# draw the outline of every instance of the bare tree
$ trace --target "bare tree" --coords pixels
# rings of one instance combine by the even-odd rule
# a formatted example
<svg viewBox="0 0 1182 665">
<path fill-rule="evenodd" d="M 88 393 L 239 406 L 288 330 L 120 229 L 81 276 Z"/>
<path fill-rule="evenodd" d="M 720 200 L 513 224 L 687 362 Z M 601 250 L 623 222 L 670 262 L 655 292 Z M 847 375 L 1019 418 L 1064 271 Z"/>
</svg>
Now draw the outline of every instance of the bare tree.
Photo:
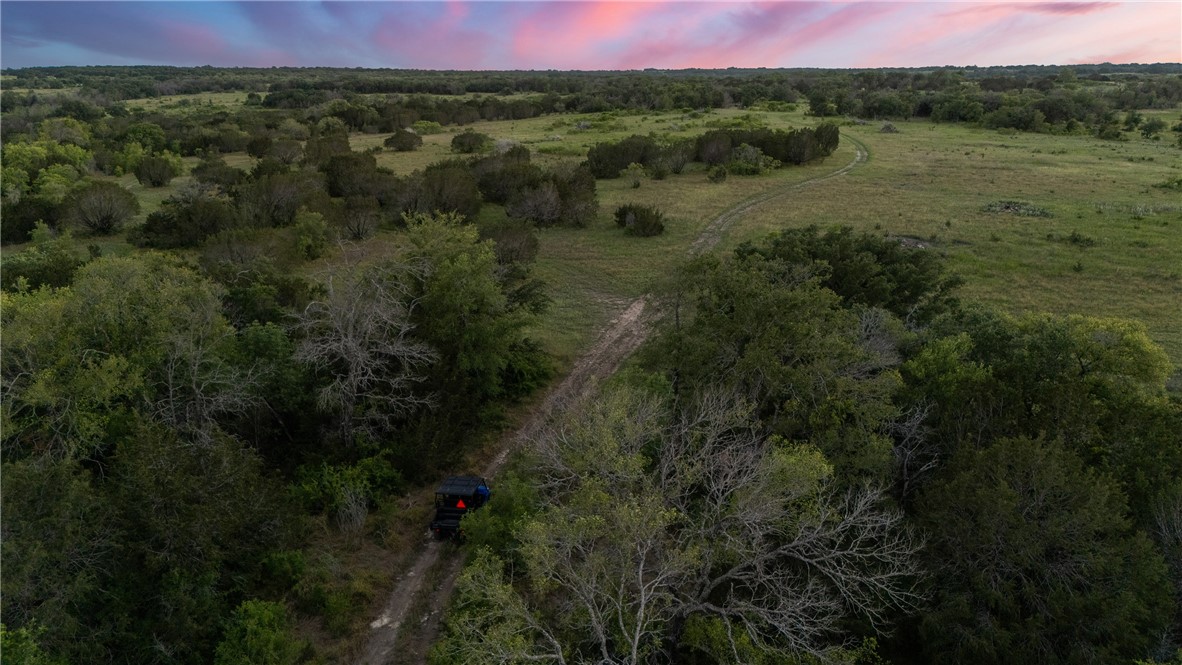
<svg viewBox="0 0 1182 665">
<path fill-rule="evenodd" d="M 889 611 L 913 609 L 921 598 L 914 585 L 919 573 L 915 556 L 920 545 L 903 527 L 903 514 L 883 508 L 884 496 L 880 490 L 867 487 L 840 493 L 832 486 L 831 467 L 816 448 L 772 442 L 750 422 L 750 406 L 728 394 L 707 394 L 682 413 L 672 431 L 664 438 L 659 455 L 659 487 L 678 513 L 686 516 L 677 535 L 682 549 L 695 551 L 698 564 L 679 584 L 679 612 L 670 629 L 670 643 L 676 645 L 684 620 L 697 613 L 716 617 L 743 633 L 762 650 L 790 655 L 807 653 L 821 658 L 840 635 L 839 622 L 849 614 L 868 620 L 877 627 L 889 624 Z"/>
<path fill-rule="evenodd" d="M 373 432 L 388 428 L 393 421 L 419 408 L 434 405 L 434 396 L 418 393 L 413 389 L 422 379 L 421 371 L 436 360 L 437 355 L 429 346 L 412 337 L 411 314 L 416 304 L 410 290 L 414 269 L 405 265 L 355 269 L 332 276 L 326 281 L 324 298 L 311 303 L 297 318 L 296 327 L 302 338 L 295 352 L 296 359 L 326 373 L 328 381 L 318 394 L 320 407 L 339 415 L 341 437 L 349 443 L 358 430 Z"/>
<path fill-rule="evenodd" d="M 531 592 L 517 604 L 546 610 L 528 634 L 563 644 L 562 653 L 579 662 L 644 663 L 675 660 L 688 622 L 699 618 L 723 627 L 720 660 L 742 660 L 740 653 L 752 650 L 793 659 L 805 655 L 824 660 L 843 642 L 841 622 L 853 616 L 885 628 L 893 612 L 913 610 L 922 598 L 916 588 L 918 542 L 903 526 L 901 513 L 884 508 L 884 493 L 871 487 L 839 492 L 831 481 L 832 467 L 815 447 L 769 439 L 751 418 L 752 406 L 728 393 L 709 395 L 675 414 L 651 399 L 613 393 L 540 434 L 536 442 L 539 478 L 549 505 L 521 531 L 520 555 Z M 445 644 L 471 644 L 453 628 Z M 480 592 L 464 587 L 461 595 Z"/>
<path fill-rule="evenodd" d="M 233 336 L 233 330 L 226 330 L 220 338 L 197 334 L 192 331 L 174 335 L 168 340 L 161 365 L 156 397 L 150 406 L 150 411 L 154 419 L 190 436 L 197 442 L 208 444 L 216 429 L 216 418 L 221 415 L 242 413 L 259 402 L 254 392 L 260 377 L 256 368 L 238 368 L 218 357 L 216 347 Z"/>
<path fill-rule="evenodd" d="M 893 450 L 897 467 L 900 497 L 906 500 L 916 491 L 923 480 L 940 465 L 939 448 L 930 440 L 931 436 L 929 429 L 925 424 L 932 407 L 930 403 L 922 402 L 905 412 L 889 427 L 895 442 Z"/>
</svg>

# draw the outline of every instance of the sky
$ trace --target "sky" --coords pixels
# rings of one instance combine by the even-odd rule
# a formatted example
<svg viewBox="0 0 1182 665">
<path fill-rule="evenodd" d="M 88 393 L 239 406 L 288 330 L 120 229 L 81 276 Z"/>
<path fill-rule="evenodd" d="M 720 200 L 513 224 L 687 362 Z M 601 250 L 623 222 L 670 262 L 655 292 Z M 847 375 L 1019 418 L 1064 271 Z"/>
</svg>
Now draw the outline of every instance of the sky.
<svg viewBox="0 0 1182 665">
<path fill-rule="evenodd" d="M 475 70 L 532 69 L 586 70 L 658 68 L 793 67 L 857 68 L 985 65 L 1182 62 L 1182 0 L 1073 2 L 1032 0 L 1015 2 L 870 0 L 861 2 L 785 0 L 751 2 L 744 0 L 549 0 L 545 1 L 457 0 L 359 2 L 331 1 L 29 2 L 2 0 L 0 4 L 0 67 L 116 64 L 247 66 L 313 66 Z"/>
</svg>

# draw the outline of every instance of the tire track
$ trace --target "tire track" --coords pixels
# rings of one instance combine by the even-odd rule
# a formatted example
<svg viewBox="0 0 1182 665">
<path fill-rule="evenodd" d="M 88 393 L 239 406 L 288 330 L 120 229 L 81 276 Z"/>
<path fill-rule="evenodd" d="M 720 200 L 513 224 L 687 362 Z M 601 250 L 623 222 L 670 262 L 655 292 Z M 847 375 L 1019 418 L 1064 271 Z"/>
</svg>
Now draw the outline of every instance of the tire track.
<svg viewBox="0 0 1182 665">
<path fill-rule="evenodd" d="M 644 342 L 650 330 L 651 310 L 646 312 L 647 296 L 640 296 L 610 322 L 594 344 L 519 429 L 503 437 L 499 446 L 501 450 L 482 472 L 491 480 L 503 466 L 512 452 L 529 441 L 556 410 L 574 408 L 594 392 L 594 388 L 617 370 L 624 360 Z M 380 616 L 370 624 L 371 632 L 357 665 L 386 665 L 393 654 L 409 609 L 422 588 L 426 573 L 438 563 L 442 549 L 440 542 L 428 539 L 406 575 L 398 579 Z M 855 146 L 855 156 L 847 165 L 825 175 L 751 197 L 729 208 L 709 223 L 690 247 L 689 255 L 701 254 L 716 247 L 724 234 L 735 221 L 759 206 L 804 188 L 845 174 L 868 160 L 869 151 L 860 140 L 842 135 Z M 404 654 L 425 662 L 425 651 L 437 633 L 442 613 L 462 567 L 456 562 L 451 562 L 442 581 L 427 592 L 432 594 L 430 605 L 440 610 L 429 615 L 423 628 L 427 644 Z"/>
</svg>

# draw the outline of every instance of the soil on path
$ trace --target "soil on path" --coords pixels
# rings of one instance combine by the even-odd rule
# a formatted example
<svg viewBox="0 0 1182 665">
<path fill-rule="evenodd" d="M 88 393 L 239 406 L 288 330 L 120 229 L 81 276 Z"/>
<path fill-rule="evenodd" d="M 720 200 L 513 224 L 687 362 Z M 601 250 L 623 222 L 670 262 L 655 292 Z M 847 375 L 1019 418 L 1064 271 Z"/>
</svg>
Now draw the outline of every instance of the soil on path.
<svg viewBox="0 0 1182 665">
<path fill-rule="evenodd" d="M 424 581 L 439 562 L 443 545 L 427 536 L 409 571 L 398 579 L 379 617 L 370 624 L 370 634 L 357 665 L 386 665 L 396 658 L 398 663 L 424 663 L 427 651 L 438 633 L 439 621 L 462 568 L 458 554 L 453 553 L 438 581 L 424 591 L 430 595 L 426 605 L 436 609 L 424 618 L 424 625 L 417 628 L 413 639 L 399 643 L 399 637 L 412 605 L 423 589 Z M 598 339 L 520 428 L 502 438 L 497 455 L 483 471 L 484 477 L 492 479 L 505 463 L 512 451 L 531 439 L 556 410 L 574 408 L 591 394 L 599 383 L 615 372 L 626 358 L 647 339 L 652 318 L 646 313 L 647 298 L 642 296 L 635 300 L 605 328 Z M 758 195 L 738 203 L 711 221 L 691 246 L 690 254 L 700 254 L 716 247 L 726 230 L 738 219 L 759 206 L 803 188 L 845 174 L 867 160 L 868 152 L 861 142 L 845 137 L 854 144 L 856 151 L 854 159 L 841 168 L 825 175 Z"/>
</svg>

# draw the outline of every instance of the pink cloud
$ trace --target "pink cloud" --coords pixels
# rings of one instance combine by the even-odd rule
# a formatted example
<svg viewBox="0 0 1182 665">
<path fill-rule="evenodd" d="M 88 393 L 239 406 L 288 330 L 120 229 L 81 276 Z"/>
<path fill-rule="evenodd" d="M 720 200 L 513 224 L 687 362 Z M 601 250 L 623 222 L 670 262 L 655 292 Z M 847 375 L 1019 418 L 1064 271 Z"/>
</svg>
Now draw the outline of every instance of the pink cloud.
<svg viewBox="0 0 1182 665">
<path fill-rule="evenodd" d="M 803 66 L 800 57 L 807 49 L 834 49 L 833 45 L 852 40 L 853 34 L 867 27 L 884 21 L 905 7 L 898 3 L 869 3 L 835 4 L 816 2 L 774 2 L 751 5 L 712 4 L 708 7 L 711 30 L 691 38 L 683 32 L 664 35 L 660 40 L 646 39 L 624 53 L 620 60 L 621 66 L 633 68 L 647 66 L 654 60 L 666 67 Z"/>
<path fill-rule="evenodd" d="M 1075 15 L 1092 13 L 1098 11 L 1102 11 L 1116 7 L 1118 3 L 1110 2 L 1062 2 L 1058 3 L 1041 3 L 1024 6 L 1028 10 L 1042 13 Z"/>
<path fill-rule="evenodd" d="M 433 20 L 418 20 L 413 16 L 391 12 L 382 19 L 370 34 L 369 43 L 388 56 L 394 56 L 394 60 L 386 66 L 412 66 L 418 68 L 459 69 L 480 69 L 486 67 L 492 38 L 488 33 L 463 27 L 463 23 L 468 14 L 467 7 L 461 2 L 451 1 L 444 9 L 443 13 Z"/>
<path fill-rule="evenodd" d="M 161 19 L 158 24 L 159 29 L 166 40 L 175 45 L 178 49 L 195 55 L 199 57 L 217 55 L 228 49 L 224 39 L 209 27 L 200 25 L 165 19 Z"/>
<path fill-rule="evenodd" d="M 1062 61 L 1063 57 L 1054 51 L 1080 40 L 1082 21 L 1093 22 L 1100 13 L 1120 7 L 1117 2 L 1009 3 L 996 4 L 977 3 L 950 11 L 930 15 L 914 12 L 905 29 L 898 31 L 898 38 L 879 44 L 875 52 L 866 56 L 861 64 L 868 66 L 914 66 L 948 64 L 967 64 L 980 61 L 983 54 L 988 54 L 995 63 L 1006 62 L 997 58 L 1020 45 L 1030 56 L 1017 56 L 1020 62 L 1046 61 L 1047 56 L 1054 61 Z M 1055 42 L 1037 50 L 1033 45 L 1053 37 Z"/>
<path fill-rule="evenodd" d="M 550 66 L 588 69 L 605 66 L 593 61 L 603 55 L 602 49 L 609 48 L 612 42 L 644 32 L 646 20 L 669 9 L 671 5 L 663 2 L 618 2 L 610 0 L 555 2 L 541 4 L 515 27 L 511 42 L 511 49 L 515 58 L 531 62 L 548 62 Z"/>
</svg>

